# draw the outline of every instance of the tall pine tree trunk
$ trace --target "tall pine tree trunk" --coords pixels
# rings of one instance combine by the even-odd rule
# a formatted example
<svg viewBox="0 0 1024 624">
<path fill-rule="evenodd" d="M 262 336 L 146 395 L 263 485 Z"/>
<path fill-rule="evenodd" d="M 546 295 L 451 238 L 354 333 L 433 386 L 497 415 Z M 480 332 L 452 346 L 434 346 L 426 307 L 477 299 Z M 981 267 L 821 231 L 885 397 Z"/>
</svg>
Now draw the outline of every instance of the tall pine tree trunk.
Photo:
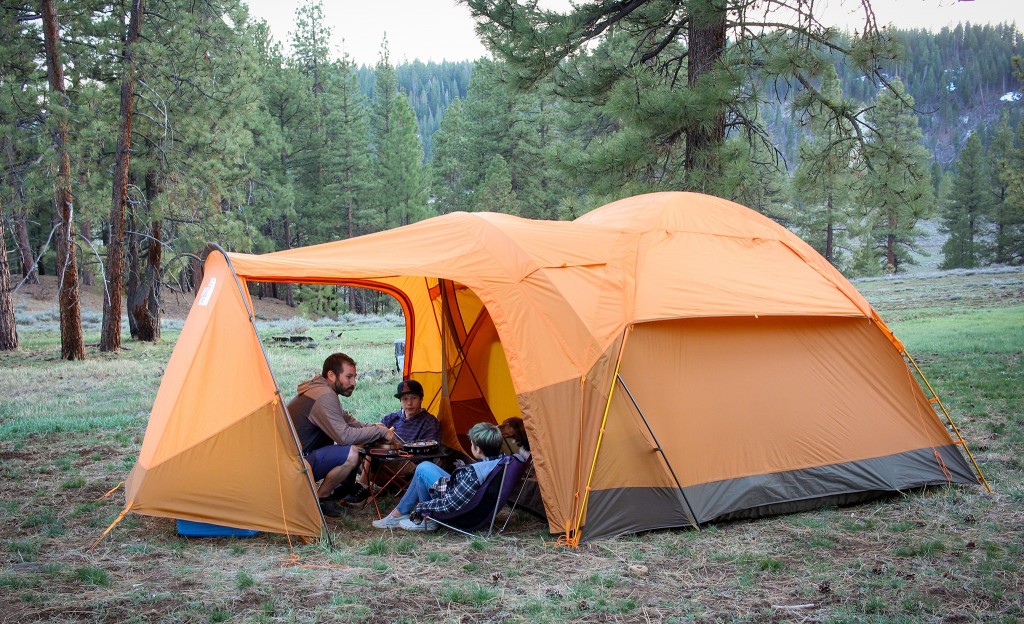
<svg viewBox="0 0 1024 624">
<path fill-rule="evenodd" d="M 834 244 L 834 205 L 832 192 L 830 192 L 827 197 L 826 239 L 825 244 L 825 258 L 830 264 L 834 264 L 834 252 L 833 248 Z"/>
<path fill-rule="evenodd" d="M 130 302 L 135 298 L 140 286 L 141 278 L 140 273 L 142 261 L 140 225 L 136 222 L 135 212 L 129 212 L 127 216 L 127 231 L 125 245 L 125 259 L 127 275 L 125 282 L 126 300 Z M 129 331 L 132 338 L 138 339 L 139 331 L 136 318 L 129 309 L 127 315 L 129 326 Z"/>
<path fill-rule="evenodd" d="M 19 268 L 23 280 L 28 284 L 39 284 L 37 262 L 33 254 L 29 238 L 27 216 L 24 210 L 14 213 L 14 234 L 17 245 L 19 258 Z"/>
<path fill-rule="evenodd" d="M 726 2 L 722 0 L 698 0 L 690 2 L 690 14 L 688 26 L 689 49 L 687 54 L 688 76 L 688 85 L 696 93 L 700 92 L 699 84 L 713 69 L 726 50 L 726 29 L 727 19 Z M 685 167 L 688 172 L 701 171 L 713 176 L 720 167 L 717 158 L 717 150 L 724 140 L 726 108 L 720 106 L 712 112 L 712 118 L 704 123 L 692 124 L 685 129 Z"/>
<path fill-rule="evenodd" d="M 204 275 L 204 261 L 199 258 L 205 259 L 205 250 L 200 250 L 199 254 L 193 256 L 190 262 L 190 279 L 191 277 L 190 289 L 197 292 L 203 281 Z"/>
<path fill-rule="evenodd" d="M 57 275 L 59 279 L 59 301 L 61 336 L 61 358 L 68 360 L 84 359 L 85 355 L 81 322 L 76 255 L 73 239 L 73 198 L 71 184 L 70 158 L 67 147 L 68 135 L 68 124 L 65 111 L 52 111 L 56 118 L 56 130 L 53 137 L 54 148 L 58 159 L 58 169 L 54 184 L 54 222 L 56 229 Z M 50 88 L 54 95 L 61 98 L 61 106 L 67 105 L 63 71 L 58 46 L 57 19 L 53 0 L 41 0 L 44 37 Z"/>
<path fill-rule="evenodd" d="M 26 204 L 25 191 L 22 177 L 16 170 L 16 164 L 17 158 L 14 145 L 12 141 L 5 139 L 3 143 L 3 151 L 8 164 L 8 170 L 7 183 L 12 191 L 11 196 L 14 203 L 12 207 L 13 233 L 18 252 L 19 262 L 19 270 L 25 283 L 32 284 L 38 284 L 37 269 L 29 238 L 26 211 Z"/>
<path fill-rule="evenodd" d="M 159 342 L 160 332 L 159 294 L 162 276 L 160 266 L 162 251 L 162 244 L 159 239 L 161 235 L 162 224 L 159 219 L 152 222 L 150 234 L 153 238 L 148 241 L 144 267 L 140 266 L 138 272 L 139 278 L 137 286 L 128 301 L 128 313 L 134 319 L 135 335 L 140 341 Z"/>
<path fill-rule="evenodd" d="M 352 239 L 354 235 L 354 201 L 350 193 L 347 199 L 347 238 Z M 352 287 L 347 287 L 348 301 L 348 306 L 350 311 L 355 311 L 357 307 L 356 289 Z M 346 171 L 346 183 L 350 189 L 352 182 L 350 172 Z"/>
<path fill-rule="evenodd" d="M 92 286 L 93 282 L 93 274 L 91 269 L 87 268 L 84 262 L 80 268 L 81 286 Z M 86 241 L 91 240 L 91 227 L 89 223 L 85 221 L 80 223 L 79 229 L 80 235 Z"/>
<path fill-rule="evenodd" d="M 291 249 L 291 225 L 289 220 L 286 216 L 283 221 L 283 233 L 285 249 Z M 295 306 L 294 299 L 294 291 L 292 283 L 288 283 L 285 287 L 285 302 L 288 306 L 293 307 Z"/>
<path fill-rule="evenodd" d="M 885 256 L 886 258 L 886 266 L 887 272 L 896 273 L 898 270 L 896 250 L 896 236 L 891 233 L 886 236 Z M 890 219 L 890 232 L 894 230 L 895 226 L 894 220 Z"/>
<path fill-rule="evenodd" d="M 124 261 L 125 220 L 131 145 L 136 69 L 134 54 L 134 46 L 139 38 L 143 8 L 143 0 L 132 0 L 128 29 L 122 57 L 122 69 L 123 73 L 120 94 L 120 105 L 121 127 L 115 155 L 110 226 L 111 230 L 107 261 L 107 272 L 108 296 L 104 304 L 100 351 L 117 351 L 122 343 L 120 334 Z"/>
<path fill-rule="evenodd" d="M 128 300 L 128 314 L 134 319 L 135 335 L 141 341 L 155 342 L 160 340 L 160 324 L 159 299 L 162 276 L 161 266 L 162 252 L 162 224 L 160 220 L 154 220 L 151 225 L 149 236 L 146 240 L 147 251 L 143 267 L 141 257 L 134 258 L 138 278 L 136 287 Z M 155 172 L 149 172 L 146 177 L 145 190 L 147 205 L 152 205 L 159 193 L 159 183 Z"/>
<path fill-rule="evenodd" d="M 13 302 L 10 270 L 7 258 L 4 222 L 4 210 L 2 202 L 2 196 L 0 196 L 0 351 L 13 350 L 19 346 Z"/>
</svg>

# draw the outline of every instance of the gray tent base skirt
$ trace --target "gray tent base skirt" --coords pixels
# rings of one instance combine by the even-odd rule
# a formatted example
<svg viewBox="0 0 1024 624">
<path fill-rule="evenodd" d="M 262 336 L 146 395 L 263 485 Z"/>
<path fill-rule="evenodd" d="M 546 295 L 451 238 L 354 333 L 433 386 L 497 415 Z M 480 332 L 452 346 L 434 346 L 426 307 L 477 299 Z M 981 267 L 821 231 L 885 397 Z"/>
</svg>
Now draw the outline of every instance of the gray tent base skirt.
<svg viewBox="0 0 1024 624">
<path fill-rule="evenodd" d="M 684 488 L 685 498 L 676 488 L 621 488 L 592 492 L 588 503 L 587 522 L 582 531 L 583 540 L 607 538 L 622 534 L 664 528 L 692 526 L 689 509 L 699 524 L 798 512 L 821 507 L 849 505 L 876 499 L 894 493 L 947 484 L 979 484 L 978 480 L 954 445 L 944 447 L 921 449 L 884 457 L 791 471 L 731 479 Z M 943 470 L 935 456 L 937 451 L 950 477 Z"/>
</svg>

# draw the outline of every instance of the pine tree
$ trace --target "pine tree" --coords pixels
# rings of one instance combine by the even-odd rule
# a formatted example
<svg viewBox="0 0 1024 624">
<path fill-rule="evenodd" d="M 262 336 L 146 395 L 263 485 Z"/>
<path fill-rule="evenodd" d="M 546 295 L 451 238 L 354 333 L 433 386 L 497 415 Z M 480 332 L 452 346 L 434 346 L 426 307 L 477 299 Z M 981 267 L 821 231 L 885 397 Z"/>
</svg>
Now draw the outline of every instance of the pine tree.
<svg viewBox="0 0 1024 624">
<path fill-rule="evenodd" d="M 38 25 L 38 5 L 23 2 L 0 5 L 0 81 L 5 88 L 0 91 L 0 168 L 0 190 L 4 195 L 7 213 L 11 219 L 11 232 L 18 255 L 18 271 L 26 283 L 38 283 L 35 253 L 30 238 L 31 221 L 48 221 L 43 215 L 33 215 L 37 205 L 45 205 L 44 193 L 52 193 L 43 183 L 42 176 L 37 174 L 34 164 L 43 160 L 43 153 L 47 145 L 46 128 L 38 122 L 42 117 L 39 102 L 44 98 L 46 81 L 45 69 L 38 64 L 38 50 L 42 37 Z"/>
<path fill-rule="evenodd" d="M 993 194 L 990 219 L 994 230 L 992 245 L 992 255 L 995 263 L 1004 264 L 1012 263 L 1011 250 L 1014 246 L 1014 232 L 1020 230 L 1021 221 L 1020 198 L 1020 179 L 1019 171 L 1024 164 L 1021 151 L 1014 145 L 1017 140 L 1010 125 L 1008 116 L 1003 114 L 990 147 L 992 163 L 991 169 Z"/>
<path fill-rule="evenodd" d="M 163 281 L 165 241 L 175 241 L 175 257 L 184 252 L 202 253 L 208 241 L 216 241 L 230 250 L 254 251 L 262 237 L 262 216 L 253 211 L 253 186 L 245 182 L 255 177 L 254 129 L 260 125 L 258 81 L 259 72 L 257 40 L 247 19 L 247 10 L 239 0 L 163 1 L 159 10 L 148 14 L 146 45 L 139 48 L 138 65 L 147 96 L 137 99 L 138 113 L 132 127 L 135 137 L 130 171 L 132 212 L 128 216 L 131 232 L 126 243 L 128 270 L 126 290 L 130 331 L 139 340 L 159 340 L 159 296 Z"/>
<path fill-rule="evenodd" d="M 376 80 L 372 110 L 371 143 L 374 155 L 374 185 L 368 224 L 370 231 L 384 230 L 421 220 L 428 215 L 428 179 L 423 163 L 422 147 L 418 137 L 414 112 L 406 96 L 399 92 L 394 69 L 389 60 L 386 40 L 382 45 L 381 57 L 375 69 Z"/>
<path fill-rule="evenodd" d="M 928 151 L 921 145 L 922 135 L 914 109 L 914 100 L 905 90 L 901 81 L 896 78 L 891 81 L 891 89 L 882 88 L 868 116 L 868 122 L 874 127 L 876 134 L 864 148 L 864 157 L 870 168 L 863 176 L 858 190 L 865 216 L 864 244 L 880 251 L 883 271 L 898 272 L 903 264 L 912 262 L 909 252 L 917 238 L 916 223 L 929 215 L 934 203 Z"/>
<path fill-rule="evenodd" d="M 478 195 L 495 155 L 500 155 L 508 166 L 513 190 L 518 204 L 516 213 L 528 218 L 547 218 L 552 215 L 563 188 L 557 188 L 550 182 L 551 168 L 545 159 L 548 149 L 544 142 L 550 141 L 551 121 L 544 105 L 545 100 L 538 90 L 522 94 L 511 87 L 508 67 L 503 63 L 481 59 L 475 65 L 463 109 L 468 137 L 467 156 L 462 172 L 462 182 L 473 196 Z"/>
<path fill-rule="evenodd" d="M 361 232 L 356 220 L 361 204 L 370 185 L 370 159 L 368 114 L 367 103 L 359 87 L 355 67 L 347 55 L 332 70 L 337 76 L 332 108 L 327 118 L 327 125 L 332 151 L 328 158 L 332 179 L 327 189 L 334 202 L 345 214 L 344 236 L 350 238 Z"/>
<path fill-rule="evenodd" d="M 52 134 L 54 151 L 57 162 L 54 168 L 54 221 L 57 254 L 58 294 L 61 334 L 61 359 L 80 360 L 85 358 L 84 343 L 82 332 L 76 250 L 73 239 L 75 235 L 73 201 L 69 147 L 69 130 L 67 116 L 67 96 L 59 44 L 57 16 L 53 0 L 41 0 L 47 71 L 50 89 L 49 112 L 54 128 Z"/>
<path fill-rule="evenodd" d="M 852 126 L 846 118 L 832 114 L 832 109 L 812 101 L 806 109 L 812 138 L 801 143 L 799 149 L 799 164 L 794 177 L 795 199 L 803 207 L 795 214 L 795 224 L 802 237 L 834 265 L 839 266 L 841 262 L 840 250 L 846 247 L 853 216 L 851 194 L 854 183 L 853 167 L 857 147 Z M 832 67 L 824 72 L 820 88 L 821 94 L 836 106 L 850 106 L 842 103 L 842 92 L 837 73 Z"/>
<path fill-rule="evenodd" d="M 389 227 L 405 225 L 422 220 L 430 215 L 428 208 L 428 173 L 423 163 L 423 148 L 418 136 L 415 113 L 407 97 L 403 94 L 398 94 L 395 105 L 394 124 L 390 133 L 381 144 L 378 154 L 378 162 L 382 174 L 381 181 L 388 185 L 388 193 L 398 211 Z"/>
<path fill-rule="evenodd" d="M 470 139 L 467 135 L 467 126 L 461 99 L 455 99 L 445 110 L 440 126 L 433 138 L 434 154 L 431 163 L 432 182 L 431 187 L 436 209 L 440 214 L 469 210 L 472 204 L 472 192 L 467 185 L 467 165 Z"/>
<path fill-rule="evenodd" d="M 781 222 L 789 220 L 788 214 L 783 214 L 787 178 L 780 161 L 771 146 L 762 141 L 750 143 L 740 139 L 729 139 L 722 146 L 720 150 L 724 158 L 720 178 L 715 185 L 720 195 Z"/>
<path fill-rule="evenodd" d="M 500 154 L 495 154 L 486 172 L 484 180 L 476 197 L 475 211 L 483 211 L 498 212 L 508 214 L 517 214 L 517 206 L 516 195 L 512 188 L 511 172 L 508 165 Z"/>
<path fill-rule="evenodd" d="M 106 276 L 108 296 L 104 299 L 103 316 L 100 345 L 100 351 L 118 351 L 121 344 L 121 316 L 124 262 L 125 227 L 128 196 L 128 186 L 134 112 L 134 95 L 138 69 L 134 52 L 139 43 L 144 5 L 144 0 L 132 0 L 122 56 L 120 95 L 120 128 L 114 164 L 112 202 Z"/>
<path fill-rule="evenodd" d="M 996 257 L 1005 263 L 1017 265 L 1024 264 L 1024 121 L 1017 125 L 1015 141 L 1017 147 L 1010 151 L 1007 162 L 1001 172 L 1000 179 L 1006 186 L 1005 202 L 1001 205 L 997 217 L 997 234 Z"/>
<path fill-rule="evenodd" d="M 560 95 L 604 108 L 615 125 L 609 128 L 618 137 L 605 146 L 604 162 L 620 161 L 619 170 L 647 173 L 651 167 L 655 177 L 692 188 L 708 188 L 716 182 L 724 162 L 718 151 L 725 142 L 727 118 L 753 129 L 746 137 L 761 136 L 760 121 L 742 112 L 764 94 L 748 87 L 792 80 L 808 86 L 834 52 L 851 60 L 863 74 L 878 75 L 877 58 L 893 53 L 895 46 L 886 33 L 878 29 L 868 3 L 864 6 L 867 26 L 862 35 L 844 43 L 814 13 L 814 3 L 762 2 L 723 2 L 719 0 L 639 0 L 632 2 L 580 2 L 564 13 L 542 8 L 537 2 L 508 0 L 461 0 L 471 8 L 483 40 L 496 57 L 509 63 L 517 86 L 530 87 L 546 76 L 553 76 Z M 846 118 L 858 126 L 864 122 L 855 114 Z M 614 147 L 622 154 L 616 158 L 610 152 Z"/>
<path fill-rule="evenodd" d="M 4 198 L 0 195 L 0 351 L 15 350 L 19 345 L 12 294 L 10 267 L 7 260 L 6 239 L 5 230 Z M 0 148 L 4 147 L 5 140 L 0 139 Z"/>
<path fill-rule="evenodd" d="M 275 240 L 277 249 L 288 249 L 297 245 L 292 229 L 298 218 L 296 207 L 299 193 L 297 187 L 299 183 L 297 171 L 299 156 L 304 143 L 301 139 L 307 136 L 307 129 L 304 123 L 311 113 L 312 99 L 305 87 L 304 78 L 298 70 L 287 63 L 279 47 L 268 43 L 261 54 L 262 62 L 261 107 L 273 121 L 273 133 L 267 132 L 265 145 L 269 151 L 261 169 L 271 174 L 262 181 L 270 204 L 271 212 L 267 228 L 269 236 Z"/>
<path fill-rule="evenodd" d="M 291 118 L 288 135 L 292 161 L 291 166 L 296 182 L 296 218 L 300 230 L 296 235 L 296 244 L 311 244 L 333 239 L 346 227 L 344 215 L 335 210 L 326 191 L 330 181 L 329 154 L 333 151 L 329 141 L 326 119 L 331 107 L 334 73 L 330 68 L 328 43 L 331 35 L 319 0 L 311 1 L 296 10 L 296 31 L 292 33 L 293 45 L 289 65 L 300 73 L 300 90 L 304 96 L 302 115 Z"/>
<path fill-rule="evenodd" d="M 949 236 L 942 248 L 944 258 L 940 268 L 973 268 L 982 264 L 983 248 L 980 233 L 983 218 L 990 212 L 992 197 L 990 183 L 991 177 L 982 154 L 982 143 L 976 132 L 969 138 L 956 163 L 951 192 L 942 214 L 942 228 Z"/>
</svg>

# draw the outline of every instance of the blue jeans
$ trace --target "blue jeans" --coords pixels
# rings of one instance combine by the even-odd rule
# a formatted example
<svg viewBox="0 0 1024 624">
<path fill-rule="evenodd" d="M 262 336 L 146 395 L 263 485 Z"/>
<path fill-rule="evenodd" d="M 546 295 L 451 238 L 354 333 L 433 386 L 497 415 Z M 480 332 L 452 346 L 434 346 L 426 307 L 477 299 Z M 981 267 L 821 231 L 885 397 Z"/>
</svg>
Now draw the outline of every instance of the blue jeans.
<svg viewBox="0 0 1024 624">
<path fill-rule="evenodd" d="M 407 515 L 411 513 L 417 503 L 427 501 L 431 499 L 429 488 L 442 477 L 449 478 L 449 474 L 434 463 L 425 461 L 418 464 L 409 486 L 396 507 L 401 515 Z"/>
</svg>

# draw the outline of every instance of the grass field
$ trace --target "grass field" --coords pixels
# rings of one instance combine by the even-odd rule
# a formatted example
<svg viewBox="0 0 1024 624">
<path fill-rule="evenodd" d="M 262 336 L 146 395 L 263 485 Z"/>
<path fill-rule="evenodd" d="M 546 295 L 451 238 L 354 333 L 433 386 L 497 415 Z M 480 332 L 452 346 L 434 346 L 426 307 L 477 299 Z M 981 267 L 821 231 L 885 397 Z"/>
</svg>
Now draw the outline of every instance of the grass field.
<svg viewBox="0 0 1024 624">
<path fill-rule="evenodd" d="M 542 522 L 515 513 L 504 536 L 467 538 L 451 534 L 384 534 L 370 527 L 370 508 L 329 523 L 336 546 L 290 544 L 285 537 L 270 534 L 244 540 L 187 540 L 177 537 L 171 520 L 130 515 L 93 550 L 89 546 L 122 509 L 123 493 L 101 498 L 127 476 L 139 450 L 149 411 L 181 322 L 168 324 L 162 345 L 131 344 L 118 356 L 103 355 L 91 346 L 86 362 L 61 362 L 54 316 L 22 313 L 19 326 L 23 349 L 0 357 L 0 622 L 105 622 L 564 622 L 1020 622 L 1024 618 L 1024 271 L 933 273 L 856 283 L 908 347 L 961 427 L 995 492 L 987 495 L 981 487 L 937 488 L 866 504 L 687 530 L 662 531 L 585 544 L 575 552 L 558 547 Z M 317 348 L 269 347 L 271 364 L 286 395 L 318 367 L 327 351 L 349 350 L 360 363 L 360 386 L 346 406 L 367 421 L 394 407 L 394 340 L 404 335 L 398 319 L 345 319 L 330 322 L 280 321 L 259 326 L 269 345 L 275 335 L 307 334 L 316 338 Z M 98 342 L 98 323 L 88 323 L 86 343 Z"/>
</svg>

